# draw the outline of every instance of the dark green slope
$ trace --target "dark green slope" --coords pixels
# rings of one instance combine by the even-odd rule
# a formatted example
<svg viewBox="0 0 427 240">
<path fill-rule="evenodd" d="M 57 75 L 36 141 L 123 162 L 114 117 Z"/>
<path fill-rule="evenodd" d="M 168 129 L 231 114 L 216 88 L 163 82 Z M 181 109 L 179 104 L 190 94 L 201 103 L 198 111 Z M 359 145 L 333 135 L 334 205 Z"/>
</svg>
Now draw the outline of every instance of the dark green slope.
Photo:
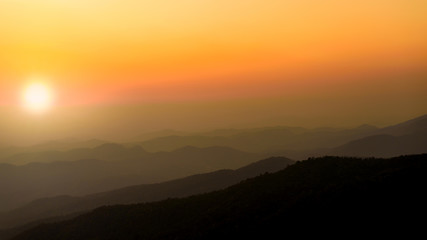
<svg viewBox="0 0 427 240">
<path fill-rule="evenodd" d="M 345 238 L 349 236 L 380 236 L 392 235 L 405 232 L 406 237 L 421 231 L 418 227 L 423 223 L 416 218 L 425 216 L 425 190 L 427 163 L 427 155 L 415 155 L 388 159 L 365 159 L 328 157 L 312 159 L 297 163 L 277 173 L 263 175 L 243 182 L 221 191 L 180 199 L 171 199 L 154 203 L 103 207 L 69 221 L 39 226 L 21 234 L 16 239 L 132 239 L 212 239 L 253 238 L 268 239 L 276 234 L 283 237 L 297 234 L 302 237 L 312 234 Z"/>
</svg>

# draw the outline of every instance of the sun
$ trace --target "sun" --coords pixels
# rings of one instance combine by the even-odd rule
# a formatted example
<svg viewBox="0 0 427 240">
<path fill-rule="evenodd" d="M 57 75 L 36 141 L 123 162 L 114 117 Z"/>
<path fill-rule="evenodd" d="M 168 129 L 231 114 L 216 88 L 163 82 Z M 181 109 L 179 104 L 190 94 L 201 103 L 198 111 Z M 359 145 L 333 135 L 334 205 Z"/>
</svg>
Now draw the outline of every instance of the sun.
<svg viewBox="0 0 427 240">
<path fill-rule="evenodd" d="M 30 111 L 36 113 L 41 113 L 45 112 L 52 106 L 53 102 L 53 97 L 51 89 L 45 84 L 41 83 L 33 83 L 29 85 L 24 89 L 23 98 L 24 106 Z"/>
</svg>

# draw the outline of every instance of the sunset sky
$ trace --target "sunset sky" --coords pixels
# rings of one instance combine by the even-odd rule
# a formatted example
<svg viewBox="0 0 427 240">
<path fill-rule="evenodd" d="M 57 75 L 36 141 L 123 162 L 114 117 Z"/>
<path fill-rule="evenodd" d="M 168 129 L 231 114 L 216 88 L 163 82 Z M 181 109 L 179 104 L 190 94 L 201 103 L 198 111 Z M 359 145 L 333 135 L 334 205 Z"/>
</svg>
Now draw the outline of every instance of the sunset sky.
<svg viewBox="0 0 427 240">
<path fill-rule="evenodd" d="M 71 136 L 123 139 L 132 134 L 160 129 L 201 130 L 213 128 L 287 125 L 311 127 L 328 126 L 348 127 L 366 123 L 382 126 L 399 122 L 427 113 L 427 0 L 366 0 L 354 1 L 332 0 L 62 0 L 0 0 L 0 144 L 28 143 Z M 23 91 L 34 82 L 40 82 L 50 88 L 53 98 L 51 109 L 41 114 L 34 114 L 23 107 Z"/>
</svg>

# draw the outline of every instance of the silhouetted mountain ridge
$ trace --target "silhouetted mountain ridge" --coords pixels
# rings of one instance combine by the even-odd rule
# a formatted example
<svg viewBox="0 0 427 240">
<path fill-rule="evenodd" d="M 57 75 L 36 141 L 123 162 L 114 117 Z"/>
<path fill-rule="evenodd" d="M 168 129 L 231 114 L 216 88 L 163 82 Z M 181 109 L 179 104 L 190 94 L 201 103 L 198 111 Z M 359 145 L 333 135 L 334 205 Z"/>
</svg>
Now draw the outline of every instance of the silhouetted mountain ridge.
<svg viewBox="0 0 427 240">
<path fill-rule="evenodd" d="M 172 197 L 182 197 L 218 190 L 230 186 L 248 178 L 253 177 L 266 172 L 275 172 L 283 169 L 294 162 L 291 160 L 281 157 L 276 157 L 259 161 L 235 170 L 221 170 L 210 173 L 196 175 L 184 178 L 156 184 L 131 186 L 116 190 L 79 197 L 66 196 L 66 195 L 40 199 L 34 201 L 22 207 L 6 213 L 0 214 L 0 228 L 12 227 L 30 222 L 36 220 L 71 214 L 71 213 L 87 211 L 103 205 L 122 204 L 138 203 L 143 202 L 156 201 Z"/>
<path fill-rule="evenodd" d="M 84 195 L 92 193 L 111 190 L 122 187 L 138 184 L 160 182 L 206 172 L 210 172 L 221 169 L 235 169 L 246 165 L 262 158 L 261 155 L 242 152 L 228 148 L 214 147 L 201 149 L 197 148 L 186 148 L 171 152 L 148 153 L 140 147 L 132 147 L 128 148 L 115 144 L 109 144 L 90 149 L 78 149 L 59 153 L 62 161 L 49 161 L 45 163 L 31 163 L 21 166 L 14 166 L 5 164 L 0 166 L 1 177 L 0 186 L 1 191 L 0 196 L 0 211 L 15 208 L 37 198 L 67 194 L 74 195 Z M 48 153 L 39 153 L 43 155 Z"/>
<path fill-rule="evenodd" d="M 29 154 L 31 153 L 48 152 L 69 151 L 73 149 L 89 148 L 93 148 L 103 144 L 108 143 L 108 141 L 97 139 L 81 140 L 73 138 L 66 138 L 62 139 L 54 140 L 34 145 L 30 146 L 26 146 L 16 147 L 17 146 L 1 147 L 0 145 L 0 162 L 5 162 L 4 158 L 8 158 L 14 155 Z"/>
<path fill-rule="evenodd" d="M 294 164 L 284 170 L 271 174 L 265 174 L 220 191 L 179 199 L 172 199 L 151 203 L 102 207 L 71 220 L 38 226 L 21 234 L 14 239 L 18 240 L 59 239 L 63 240 L 72 239 L 194 239 L 272 238 L 279 236 L 285 230 L 287 236 L 311 237 L 314 231 L 318 236 L 338 237 L 351 233 L 353 237 L 379 234 L 386 237 L 400 233 L 410 238 L 422 233 L 422 225 L 417 217 L 426 214 L 424 206 L 427 199 L 422 190 L 427 179 L 427 155 L 416 155 L 386 159 L 365 159 L 330 157 L 316 158 Z"/>
<path fill-rule="evenodd" d="M 36 162 L 44 162 L 67 161 L 72 161 L 84 159 L 98 159 L 108 161 L 114 161 L 136 159 L 142 158 L 148 155 L 147 153 L 141 146 L 125 147 L 122 145 L 115 143 L 104 143 L 92 148 L 79 148 L 63 151 L 56 151 L 56 150 L 36 152 L 27 152 L 16 154 L 0 159 L 1 162 L 5 162 L 10 163 L 17 165 L 22 165 L 27 163 Z"/>
<path fill-rule="evenodd" d="M 391 157 L 401 155 L 416 154 L 427 153 L 427 134 L 421 133 L 417 133 L 415 134 L 411 134 L 399 136 L 388 135 L 386 134 L 379 135 L 375 135 L 352 141 L 342 146 L 335 148 L 327 153 L 333 155 L 346 156 L 371 157 L 371 156 L 378 157 Z"/>
<path fill-rule="evenodd" d="M 427 114 L 424 115 L 392 126 L 386 127 L 380 130 L 379 132 L 381 133 L 398 136 L 411 134 L 415 134 L 420 133 L 427 134 Z"/>
<path fill-rule="evenodd" d="M 304 159 L 308 157 L 312 157 L 328 155 L 344 156 L 367 157 L 392 157 L 402 155 L 427 153 L 427 115 L 425 115 L 399 124 L 398 124 L 373 131 L 366 136 L 346 142 L 334 147 L 326 148 L 309 149 L 301 150 L 286 150 L 286 148 L 271 152 L 272 154 L 287 156 L 294 159 Z M 369 126 L 362 125 L 357 129 L 366 129 L 369 131 L 376 129 Z"/>
<path fill-rule="evenodd" d="M 210 135 L 190 135 L 180 136 L 176 135 L 170 136 L 166 136 L 149 140 L 139 143 L 142 147 L 148 151 L 169 151 L 181 148 L 187 146 L 201 147 L 218 146 L 226 146 L 244 151 L 257 152 L 269 152 L 285 148 L 288 149 L 298 150 L 319 148 L 334 147 L 360 137 L 368 136 L 375 133 L 378 129 L 374 127 L 369 127 L 365 126 L 352 129 L 339 129 L 329 128 L 309 129 L 290 127 L 274 127 L 260 128 L 249 130 L 230 130 L 229 134 L 223 136 L 210 133 Z"/>
</svg>

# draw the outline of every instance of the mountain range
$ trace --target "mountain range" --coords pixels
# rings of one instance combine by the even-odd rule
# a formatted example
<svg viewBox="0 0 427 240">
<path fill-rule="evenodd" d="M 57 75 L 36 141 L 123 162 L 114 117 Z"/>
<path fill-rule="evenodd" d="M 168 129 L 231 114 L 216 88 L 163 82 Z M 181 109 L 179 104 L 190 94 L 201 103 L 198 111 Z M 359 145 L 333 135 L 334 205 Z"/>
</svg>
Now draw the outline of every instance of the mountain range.
<svg viewBox="0 0 427 240">
<path fill-rule="evenodd" d="M 382 128 L 366 125 L 351 129 L 324 128 L 308 129 L 297 127 L 273 127 L 246 129 L 222 129 L 195 134 L 170 130 L 148 133 L 138 136 L 134 142 L 114 143 L 98 139 L 87 140 L 65 139 L 53 141 L 27 147 L 0 148 L 0 228 L 21 226 L 27 229 L 43 219 L 58 220 L 83 213 L 99 206 L 117 204 L 129 204 L 156 201 L 172 197 L 183 197 L 221 189 L 264 172 L 274 172 L 293 162 L 287 158 L 298 160 L 305 160 L 312 157 L 331 156 L 363 157 L 368 158 L 377 157 L 390 158 L 395 156 L 427 153 L 427 114 L 408 121 Z M 284 156 L 280 158 L 272 158 L 255 163 L 258 159 L 264 159 L 272 156 Z M 12 232 L 22 232 L 23 229 L 14 228 Z M 25 222 L 31 224 L 24 227 Z M 252 163 L 247 168 L 241 168 Z"/>
<path fill-rule="evenodd" d="M 426 115 L 395 125 L 383 128 L 379 128 L 363 137 L 358 138 L 341 144 L 331 148 L 319 148 L 299 150 L 291 150 L 284 148 L 285 149 L 270 152 L 270 154 L 285 156 L 298 160 L 302 160 L 311 157 L 318 157 L 327 155 L 340 156 L 367 157 L 391 157 L 410 154 L 418 154 L 427 153 L 427 115 Z M 366 128 L 371 129 L 371 126 L 366 125 L 358 128 Z"/>
<path fill-rule="evenodd" d="M 207 132 L 195 133 L 168 130 L 146 133 L 137 136 L 134 141 L 117 144 L 102 140 L 95 139 L 87 140 L 63 139 L 27 147 L 12 147 L 0 149 L 0 163 L 10 163 L 16 165 L 20 165 L 32 162 L 65 161 L 87 159 L 95 159 L 111 161 L 121 160 L 121 156 L 138 158 L 147 152 L 172 151 L 189 146 L 200 148 L 223 146 L 247 152 L 260 153 L 264 157 L 275 155 L 281 155 L 300 160 L 313 156 L 340 154 L 351 156 L 368 156 L 362 154 L 364 149 L 373 156 L 382 157 L 394 156 L 408 153 L 421 153 L 426 151 L 419 142 L 418 147 L 414 147 L 415 152 L 407 151 L 404 146 L 412 144 L 418 138 L 420 143 L 427 134 L 427 114 L 419 117 L 391 126 L 380 128 L 365 124 L 353 129 L 325 128 L 308 129 L 300 127 L 286 127 L 285 126 L 245 129 L 220 129 Z M 361 146 L 364 144 L 376 148 L 375 141 L 376 136 L 387 136 L 389 143 L 384 147 L 378 146 L 379 151 L 375 152 Z M 140 150 L 132 156 L 128 154 L 122 154 L 123 148 L 133 148 L 142 147 L 144 151 Z M 392 141 L 395 145 L 401 142 L 404 143 L 398 152 L 393 146 L 393 151 L 387 153 L 387 145 L 393 145 Z"/>
<path fill-rule="evenodd" d="M 138 143 L 128 143 L 124 144 L 108 143 L 101 140 L 78 141 L 73 139 L 54 141 L 34 146 L 23 151 L 0 158 L 0 172 L 2 180 L 0 184 L 0 199 L 3 203 L 0 207 L 0 211 L 11 210 L 38 198 L 62 195 L 84 195 L 137 184 L 161 182 L 200 173 L 204 173 L 222 169 L 236 169 L 257 160 L 271 156 L 283 156 L 298 160 L 310 157 L 327 155 L 369 157 L 390 157 L 408 154 L 427 153 L 427 115 L 392 126 L 381 128 L 365 125 L 352 129 L 335 129 L 331 128 L 309 129 L 294 127 L 279 127 L 248 129 L 224 129 L 204 133 L 205 135 L 190 136 L 180 132 L 168 131 L 152 133 L 146 137 L 179 132 L 180 136 L 164 136 Z M 150 152 L 146 149 L 157 150 L 176 149 L 171 151 Z M 75 148 L 72 146 L 93 146 Z M 247 149 L 247 153 L 237 149 Z M 50 148 L 55 150 L 44 151 Z"/>
<path fill-rule="evenodd" d="M 225 147 L 212 147 L 204 148 L 186 147 L 170 152 L 147 153 L 140 147 L 127 148 L 117 144 L 104 144 L 95 148 L 89 149 L 80 149 L 54 153 L 46 152 L 22 154 L 30 159 L 39 159 L 47 162 L 34 162 L 19 166 L 8 164 L 0 164 L 0 203 L 0 211 L 9 210 L 20 206 L 38 198 L 55 196 L 64 194 L 69 195 L 82 195 L 111 190 L 122 187 L 138 184 L 161 182 L 201 173 L 205 173 L 223 169 L 236 169 L 263 158 L 258 154 L 248 153 Z"/>
<path fill-rule="evenodd" d="M 156 201 L 174 197 L 183 197 L 219 190 L 237 183 L 246 179 L 260 175 L 268 172 L 272 173 L 281 170 L 294 163 L 294 161 L 280 157 L 275 157 L 255 162 L 244 167 L 234 170 L 226 169 L 204 174 L 200 174 L 156 184 L 148 184 L 131 186 L 111 191 L 87 195 L 79 197 L 67 196 L 58 196 L 50 198 L 44 198 L 36 200 L 24 206 L 14 210 L 0 214 L 0 229 L 9 228 L 20 226 L 34 221 L 75 214 L 87 211 L 105 205 L 126 204 Z"/>
<path fill-rule="evenodd" d="M 378 130 L 376 127 L 367 125 L 352 129 L 338 129 L 330 128 L 308 129 L 293 127 L 275 127 L 248 129 L 222 131 L 218 130 L 215 134 L 211 132 L 198 135 L 171 135 L 152 139 L 141 142 L 135 143 L 141 146 L 148 151 L 169 151 L 186 146 L 204 147 L 211 146 L 228 146 L 242 151 L 257 152 L 269 152 L 282 149 L 299 150 L 333 147 L 361 137 L 369 136 Z"/>
<path fill-rule="evenodd" d="M 177 199 L 170 199 L 157 202 L 128 205 L 106 206 L 66 221 L 40 225 L 24 232 L 13 238 L 17 240 L 82 239 L 195 239 L 273 238 L 285 234 L 289 236 L 310 237 L 314 233 L 319 237 L 325 236 L 336 238 L 346 235 L 361 237 L 368 235 L 388 237 L 401 235 L 411 238 L 423 233 L 422 217 L 426 214 L 424 205 L 427 199 L 422 190 L 427 179 L 427 154 L 384 159 L 366 159 L 333 157 L 313 158 L 295 164 L 277 173 L 265 174 L 245 181 L 224 190 Z"/>
</svg>

